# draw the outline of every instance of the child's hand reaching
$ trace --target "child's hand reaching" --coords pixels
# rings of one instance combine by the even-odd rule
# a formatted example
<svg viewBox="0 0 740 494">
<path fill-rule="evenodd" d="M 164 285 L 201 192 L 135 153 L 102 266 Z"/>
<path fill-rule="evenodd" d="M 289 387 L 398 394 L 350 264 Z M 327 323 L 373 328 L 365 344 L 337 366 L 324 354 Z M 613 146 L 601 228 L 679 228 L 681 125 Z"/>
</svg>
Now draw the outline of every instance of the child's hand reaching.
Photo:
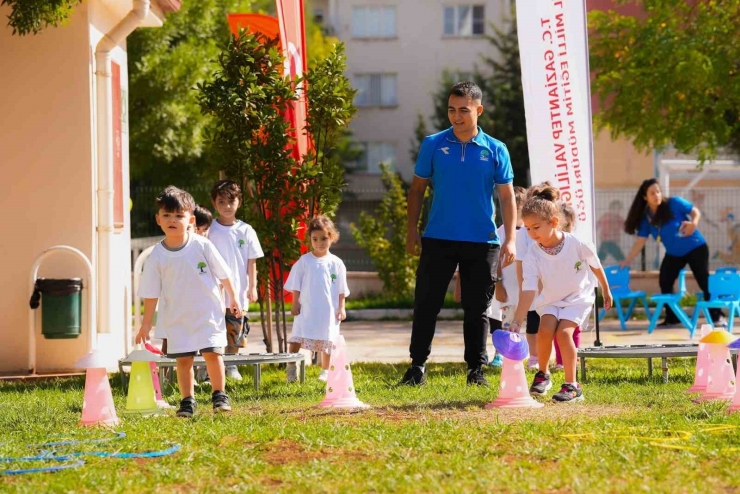
<svg viewBox="0 0 740 494">
<path fill-rule="evenodd" d="M 135 343 L 137 344 L 144 343 L 149 340 L 149 336 L 151 329 L 151 324 L 142 324 L 135 338 Z"/>
<path fill-rule="evenodd" d="M 239 317 L 243 315 L 242 309 L 239 304 L 238 301 L 232 299 L 231 303 L 229 308 L 234 316 Z"/>
<path fill-rule="evenodd" d="M 342 321 L 346 319 L 346 312 L 344 307 L 341 307 L 337 310 L 336 315 L 337 321 L 341 322 Z"/>
<path fill-rule="evenodd" d="M 607 290 L 603 291 L 602 292 L 604 309 L 608 310 L 612 307 L 613 303 L 613 300 L 611 292 L 608 288 Z"/>
<path fill-rule="evenodd" d="M 291 315 L 295 316 L 300 315 L 301 309 L 301 305 L 299 301 L 295 299 L 294 300 L 291 307 Z"/>
</svg>

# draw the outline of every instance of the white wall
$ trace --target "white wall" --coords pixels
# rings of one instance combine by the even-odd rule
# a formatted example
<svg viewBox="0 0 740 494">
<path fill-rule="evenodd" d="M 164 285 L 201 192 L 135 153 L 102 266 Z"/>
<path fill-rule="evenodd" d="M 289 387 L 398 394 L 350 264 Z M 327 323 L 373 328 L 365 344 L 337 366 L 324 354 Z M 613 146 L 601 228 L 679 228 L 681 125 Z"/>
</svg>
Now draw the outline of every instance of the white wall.
<svg viewBox="0 0 740 494">
<path fill-rule="evenodd" d="M 0 231 L 13 234 L 0 234 L 0 254 L 4 261 L 0 276 L 0 282 L 4 289 L 0 304 L 0 373 L 27 372 L 29 279 L 31 266 L 37 256 L 50 246 L 62 244 L 78 248 L 93 261 L 96 240 L 95 221 L 96 166 L 94 112 L 94 47 L 102 32 L 109 30 L 120 19 L 91 0 L 78 6 L 69 22 L 62 27 L 46 29 L 39 35 L 13 36 L 5 21 L 9 12 L 8 7 L 0 8 L 0 92 L 0 208 L 6 213 L 0 216 Z M 108 329 L 113 333 L 102 338 L 103 347 L 111 347 L 116 355 L 123 353 L 123 333 L 130 318 L 130 235 L 126 216 L 126 228 L 114 238 L 112 261 L 115 272 L 112 287 L 114 327 Z M 68 370 L 87 350 L 88 321 L 83 307 L 82 336 L 73 340 L 47 340 L 40 336 L 41 314 L 37 310 L 37 367 L 39 371 Z M 83 277 L 84 267 L 67 254 L 56 254 L 43 263 L 39 277 Z M 123 67 L 122 78 L 126 81 L 125 52 L 118 50 L 113 54 Z M 124 147 L 124 193 L 128 195 L 128 166 Z"/>
</svg>

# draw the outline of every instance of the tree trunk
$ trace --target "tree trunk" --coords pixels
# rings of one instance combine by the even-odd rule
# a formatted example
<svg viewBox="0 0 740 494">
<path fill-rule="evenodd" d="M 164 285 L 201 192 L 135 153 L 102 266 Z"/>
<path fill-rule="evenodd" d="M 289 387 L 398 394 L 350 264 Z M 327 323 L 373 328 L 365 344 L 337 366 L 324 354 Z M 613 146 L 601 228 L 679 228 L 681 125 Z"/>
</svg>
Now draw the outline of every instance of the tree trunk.
<svg viewBox="0 0 740 494">
<path fill-rule="evenodd" d="M 272 344 L 272 335 L 270 323 L 271 323 L 271 313 L 269 297 L 268 297 L 266 302 L 265 299 L 262 295 L 259 295 L 260 319 L 261 324 L 263 333 L 263 341 L 265 345 L 267 353 L 273 353 Z M 265 312 L 265 301 L 267 304 L 267 323 L 266 325 Z"/>
</svg>

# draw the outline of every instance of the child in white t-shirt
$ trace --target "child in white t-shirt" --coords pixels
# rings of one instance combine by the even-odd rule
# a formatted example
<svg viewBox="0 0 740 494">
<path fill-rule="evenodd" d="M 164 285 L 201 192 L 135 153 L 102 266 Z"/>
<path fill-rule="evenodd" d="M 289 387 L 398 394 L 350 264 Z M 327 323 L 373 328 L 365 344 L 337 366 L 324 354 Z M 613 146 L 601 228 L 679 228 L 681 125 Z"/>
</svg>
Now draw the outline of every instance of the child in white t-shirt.
<svg viewBox="0 0 740 494">
<path fill-rule="evenodd" d="M 194 357 L 200 352 L 204 357 L 213 385 L 212 402 L 214 411 L 231 411 L 230 401 L 224 390 L 223 348 L 226 344 L 226 331 L 223 314 L 223 300 L 220 293 L 219 282 L 231 297 L 230 309 L 238 312 L 242 309 L 235 298 L 228 267 L 211 242 L 204 237 L 195 234 L 190 230 L 195 223 L 193 212 L 196 204 L 190 194 L 170 185 L 158 196 L 156 202 L 158 209 L 156 219 L 166 238 L 156 245 L 144 266 L 139 288 L 139 296 L 144 299 L 145 310 L 143 323 L 136 336 L 136 344 L 148 340 L 158 302 L 157 328 L 167 336 L 168 356 L 177 359 L 178 384 L 182 399 L 177 413 L 178 417 L 192 417 L 195 410 L 193 365 Z"/>
<path fill-rule="evenodd" d="M 237 211 L 242 203 L 242 192 L 238 184 L 229 180 L 222 180 L 215 183 L 211 191 L 212 204 L 220 216 L 211 224 L 208 236 L 220 253 L 233 273 L 234 289 L 240 307 L 247 309 L 250 302 L 257 302 L 257 275 L 256 260 L 264 256 L 259 240 L 255 231 L 250 225 L 236 218 Z M 226 347 L 226 354 L 237 354 L 240 348 L 246 347 L 249 330 L 248 318 L 242 313 L 234 313 L 228 309 L 230 300 L 227 295 L 226 323 L 228 343 Z M 243 379 L 235 365 L 226 368 L 226 376 L 238 380 Z"/>
<path fill-rule="evenodd" d="M 309 221 L 307 233 L 310 239 L 312 251 L 300 257 L 290 270 L 284 289 L 292 292 L 293 298 L 291 313 L 294 317 L 291 337 L 288 342 L 290 353 L 297 353 L 302 348 L 321 353 L 322 359 L 322 369 L 319 379 L 327 381 L 332 341 L 339 335 L 340 322 L 346 318 L 345 299 L 350 293 L 347 283 L 345 266 L 341 259 L 329 252 L 330 246 L 338 240 L 339 234 L 331 220 L 324 216 L 318 216 Z M 297 379 L 296 363 L 289 363 L 287 369 L 287 380 L 294 383 Z"/>
<path fill-rule="evenodd" d="M 583 401 L 583 394 L 580 386 L 576 381 L 576 351 L 573 339 L 574 329 L 586 321 L 594 302 L 594 277 L 588 274 L 591 270 L 603 289 L 604 307 L 609 308 L 612 302 L 612 296 L 594 246 L 558 229 L 561 219 L 561 210 L 557 202 L 560 198 L 559 190 L 545 182 L 531 191 L 522 211 L 522 218 L 529 235 L 535 241 L 524 258 L 522 294 L 509 330 L 518 332 L 523 319 L 536 296 L 536 309 L 541 318 L 537 339 L 538 349 L 552 348 L 553 340 L 557 338 L 562 353 L 565 370 L 565 382 L 558 393 L 553 396 L 553 402 Z M 530 394 L 543 396 L 552 386 L 550 373 L 546 371 L 549 365 L 550 351 L 539 353 L 539 368 L 530 390 Z M 541 282 L 542 287 L 538 296 L 537 291 Z"/>
</svg>

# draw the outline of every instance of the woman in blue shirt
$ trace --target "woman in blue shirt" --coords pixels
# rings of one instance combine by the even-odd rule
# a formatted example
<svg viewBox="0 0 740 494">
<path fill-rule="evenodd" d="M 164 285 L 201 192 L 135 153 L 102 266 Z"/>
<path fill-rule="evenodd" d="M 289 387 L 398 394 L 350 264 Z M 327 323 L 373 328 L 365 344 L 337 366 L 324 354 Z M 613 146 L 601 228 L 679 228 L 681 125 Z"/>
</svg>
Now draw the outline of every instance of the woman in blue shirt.
<svg viewBox="0 0 740 494">
<path fill-rule="evenodd" d="M 701 215 L 700 211 L 690 202 L 678 197 L 664 197 L 656 178 L 643 181 L 634 199 L 625 222 L 625 232 L 630 235 L 637 234 L 637 239 L 632 249 L 620 266 L 628 266 L 641 251 L 650 235 L 663 244 L 666 252 L 660 267 L 659 282 L 661 293 L 673 293 L 673 286 L 681 270 L 688 264 L 705 297 L 709 298 L 708 286 L 709 266 L 709 252 L 706 241 L 697 228 Z M 671 325 L 680 323 L 673 311 L 666 307 L 666 318 L 660 325 Z M 722 316 L 720 309 L 709 309 L 714 323 L 718 322 Z"/>
</svg>

